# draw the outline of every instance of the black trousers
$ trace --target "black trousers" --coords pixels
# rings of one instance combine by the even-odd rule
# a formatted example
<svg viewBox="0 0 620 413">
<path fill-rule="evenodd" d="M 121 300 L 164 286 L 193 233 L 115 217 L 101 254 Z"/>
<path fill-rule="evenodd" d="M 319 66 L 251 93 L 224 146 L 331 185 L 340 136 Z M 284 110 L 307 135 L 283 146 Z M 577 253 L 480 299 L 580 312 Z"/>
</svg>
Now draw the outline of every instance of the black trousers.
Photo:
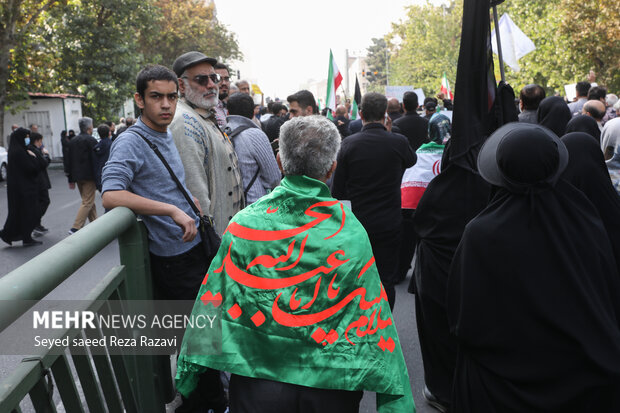
<svg viewBox="0 0 620 413">
<path fill-rule="evenodd" d="M 386 292 L 391 309 L 393 309 L 395 304 L 395 286 L 399 280 L 399 276 L 398 272 L 399 266 L 400 247 L 402 238 L 402 227 L 397 228 L 389 231 L 377 233 L 368 233 L 369 238 L 372 248 L 380 278 Z"/>
<path fill-rule="evenodd" d="M 450 407 L 452 399 L 452 390 L 457 354 L 457 345 L 455 337 L 450 335 L 449 326 L 446 310 L 433 300 L 418 293 L 415 297 L 415 307 L 417 328 L 423 364 L 425 384 L 434 396 L 446 407 Z"/>
<path fill-rule="evenodd" d="M 151 270 L 155 289 L 154 294 L 157 300 L 195 300 L 197 296 L 203 279 L 208 269 L 209 264 L 201 244 L 198 244 L 190 250 L 182 254 L 171 257 L 162 257 L 151 254 Z M 201 375 L 197 386 L 193 393 L 187 398 L 183 398 L 183 404 L 176 409 L 176 413 L 203 413 L 212 408 L 215 413 L 225 412 L 227 402 L 219 371 L 209 369 Z"/>
<path fill-rule="evenodd" d="M 401 209 L 403 219 L 402 226 L 403 231 L 402 236 L 402 242 L 400 248 L 399 263 L 398 278 L 398 282 L 405 280 L 413 259 L 417 242 L 417 234 L 415 233 L 413 219 L 415 210 L 411 209 Z"/>
<path fill-rule="evenodd" d="M 38 197 L 39 203 L 39 216 L 38 223 L 37 227 L 41 225 L 41 220 L 44 215 L 46 212 L 50 203 L 50 201 L 48 189 L 41 189 L 40 188 Z"/>
<path fill-rule="evenodd" d="M 320 389 L 261 379 L 251 378 L 233 374 L 230 383 L 230 413 L 359 413 L 359 405 L 363 395 L 363 391 L 353 391 Z"/>
</svg>

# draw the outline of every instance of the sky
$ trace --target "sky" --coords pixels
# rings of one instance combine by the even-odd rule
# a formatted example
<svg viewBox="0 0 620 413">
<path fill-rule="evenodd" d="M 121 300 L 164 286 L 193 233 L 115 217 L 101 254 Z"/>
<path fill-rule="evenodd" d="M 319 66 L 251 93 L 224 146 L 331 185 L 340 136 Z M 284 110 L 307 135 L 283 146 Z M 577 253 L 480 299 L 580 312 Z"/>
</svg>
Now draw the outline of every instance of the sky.
<svg viewBox="0 0 620 413">
<path fill-rule="evenodd" d="M 345 49 L 349 49 L 349 55 L 363 54 L 373 38 L 381 38 L 390 31 L 392 22 L 398 22 L 406 16 L 405 6 L 415 4 L 422 4 L 424 0 L 308 0 L 304 1 L 252 0 L 215 0 L 218 20 L 237 36 L 237 40 L 243 55 L 243 62 L 227 62 L 241 71 L 241 76 L 259 85 L 265 96 L 285 98 L 296 91 L 310 79 L 319 80 L 327 78 L 330 47 L 340 71 L 345 71 Z"/>
</svg>

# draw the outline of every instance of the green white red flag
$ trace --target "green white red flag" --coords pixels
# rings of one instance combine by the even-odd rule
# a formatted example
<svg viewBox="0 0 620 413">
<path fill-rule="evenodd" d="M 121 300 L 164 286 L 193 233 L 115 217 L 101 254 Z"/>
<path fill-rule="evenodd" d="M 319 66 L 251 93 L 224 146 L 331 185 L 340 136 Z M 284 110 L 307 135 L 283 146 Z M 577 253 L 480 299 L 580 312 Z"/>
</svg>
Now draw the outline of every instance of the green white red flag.
<svg viewBox="0 0 620 413">
<path fill-rule="evenodd" d="M 453 94 L 451 91 L 446 75 L 445 71 L 443 74 L 441 88 L 441 93 L 442 93 L 448 98 L 452 100 L 454 99 Z"/>
<path fill-rule="evenodd" d="M 331 115 L 331 111 L 332 112 L 336 110 L 336 92 L 338 88 L 342 82 L 343 78 L 334 60 L 332 52 L 330 48 L 330 55 L 328 73 L 327 90 L 326 101 L 326 106 L 329 110 L 327 115 Z"/>
<path fill-rule="evenodd" d="M 441 161 L 444 149 L 444 145 L 440 145 L 434 142 L 430 142 L 421 146 L 416 152 L 417 158 L 417 162 L 413 167 L 406 169 L 401 182 L 401 209 L 416 209 L 419 202 L 426 188 L 432 179 L 440 173 L 441 169 Z"/>
</svg>

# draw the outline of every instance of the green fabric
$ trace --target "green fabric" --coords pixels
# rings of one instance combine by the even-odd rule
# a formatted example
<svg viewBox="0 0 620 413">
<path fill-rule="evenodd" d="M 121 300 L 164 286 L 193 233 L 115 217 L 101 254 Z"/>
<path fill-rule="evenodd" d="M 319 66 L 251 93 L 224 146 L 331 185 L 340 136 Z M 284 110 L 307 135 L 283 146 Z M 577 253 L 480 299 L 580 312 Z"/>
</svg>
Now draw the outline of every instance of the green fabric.
<svg viewBox="0 0 620 413">
<path fill-rule="evenodd" d="M 243 210 L 234 217 L 224 235 L 221 247 L 210 267 L 193 309 L 193 315 L 203 314 L 214 305 L 221 309 L 221 337 L 211 330 L 187 328 L 177 368 L 177 389 L 186 396 L 195 388 L 199 373 L 208 367 L 250 377 L 261 378 L 324 389 L 365 390 L 377 393 L 378 412 L 415 412 L 407 370 L 385 292 L 380 282 L 367 234 L 350 209 L 331 197 L 327 186 L 321 182 L 304 176 L 285 177 L 274 191 Z M 219 346 L 221 339 L 221 354 L 215 354 Z"/>
<path fill-rule="evenodd" d="M 417 153 L 434 153 L 438 151 L 443 151 L 445 147 L 445 145 L 438 144 L 434 142 L 431 141 L 431 142 L 421 145 L 416 152 Z"/>
</svg>

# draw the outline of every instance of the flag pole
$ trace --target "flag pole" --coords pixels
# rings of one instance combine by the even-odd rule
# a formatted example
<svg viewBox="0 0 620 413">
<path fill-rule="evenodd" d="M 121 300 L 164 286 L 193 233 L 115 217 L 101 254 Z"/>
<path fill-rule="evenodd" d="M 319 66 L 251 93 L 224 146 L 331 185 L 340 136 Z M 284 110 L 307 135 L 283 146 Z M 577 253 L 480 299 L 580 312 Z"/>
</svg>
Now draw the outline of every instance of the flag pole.
<svg viewBox="0 0 620 413">
<path fill-rule="evenodd" d="M 492 3 L 494 22 L 495 25 L 496 39 L 498 54 L 499 65 L 500 67 L 501 80 L 505 82 L 505 74 L 503 58 L 500 35 L 499 22 L 497 11 L 497 5 L 504 1 L 501 1 L 496 1 Z"/>
</svg>

